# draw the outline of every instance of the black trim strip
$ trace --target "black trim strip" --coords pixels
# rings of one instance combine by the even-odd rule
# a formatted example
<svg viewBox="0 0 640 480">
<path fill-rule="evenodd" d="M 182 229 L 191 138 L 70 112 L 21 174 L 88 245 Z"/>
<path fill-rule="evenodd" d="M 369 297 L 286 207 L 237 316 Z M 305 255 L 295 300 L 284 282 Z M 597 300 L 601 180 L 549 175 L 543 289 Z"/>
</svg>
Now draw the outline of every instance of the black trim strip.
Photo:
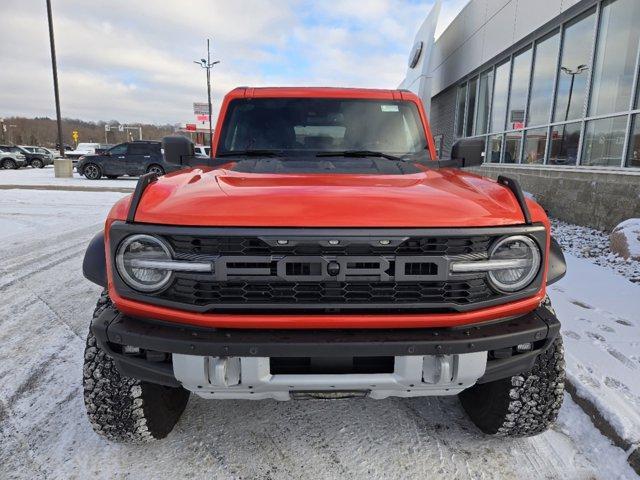
<svg viewBox="0 0 640 480">
<path fill-rule="evenodd" d="M 268 357 L 327 356 L 344 356 L 346 351 L 351 356 L 383 356 L 453 354 L 504 349 L 523 343 L 536 342 L 555 338 L 559 330 L 559 321 L 546 308 L 542 307 L 519 317 L 456 328 L 391 329 L 291 330 L 217 329 L 128 317 L 111 306 L 91 322 L 91 329 L 100 342 L 134 346 L 147 350 L 181 354 L 219 356 L 264 356 Z"/>
<path fill-rule="evenodd" d="M 500 175 L 497 179 L 498 183 L 505 186 L 511 190 L 515 197 L 522 211 L 525 221 L 527 225 L 532 225 L 531 215 L 527 205 L 526 200 L 520 185 L 518 181 L 512 178 L 506 176 Z"/>
<path fill-rule="evenodd" d="M 155 182 L 158 178 L 157 174 L 152 172 L 140 176 L 136 185 L 132 198 L 127 216 L 126 222 L 130 224 L 134 223 L 136 214 L 139 204 L 146 189 L 149 185 Z"/>
</svg>

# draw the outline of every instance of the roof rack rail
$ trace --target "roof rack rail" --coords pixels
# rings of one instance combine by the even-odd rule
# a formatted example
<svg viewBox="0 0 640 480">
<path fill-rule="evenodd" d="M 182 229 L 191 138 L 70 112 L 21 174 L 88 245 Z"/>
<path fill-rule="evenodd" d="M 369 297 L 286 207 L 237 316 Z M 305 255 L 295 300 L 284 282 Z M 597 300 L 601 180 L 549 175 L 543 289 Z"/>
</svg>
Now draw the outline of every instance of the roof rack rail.
<svg viewBox="0 0 640 480">
<path fill-rule="evenodd" d="M 126 221 L 128 223 L 135 223 L 135 216 L 140 202 L 146 188 L 151 184 L 157 181 L 158 177 L 156 173 L 151 172 L 140 176 L 136 185 L 131 201 Z"/>
<path fill-rule="evenodd" d="M 509 188 L 514 195 L 519 205 L 524 217 L 525 223 L 529 225 L 532 224 L 531 216 L 526 201 L 524 194 L 518 181 L 512 178 L 502 175 L 498 175 L 497 182 Z"/>
</svg>

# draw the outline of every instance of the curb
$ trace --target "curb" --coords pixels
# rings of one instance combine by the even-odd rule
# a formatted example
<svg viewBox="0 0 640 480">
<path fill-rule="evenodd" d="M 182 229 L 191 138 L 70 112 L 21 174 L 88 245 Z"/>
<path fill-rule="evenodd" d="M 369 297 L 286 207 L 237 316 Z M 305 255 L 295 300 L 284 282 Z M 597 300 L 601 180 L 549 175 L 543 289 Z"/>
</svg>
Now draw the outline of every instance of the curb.
<svg viewBox="0 0 640 480">
<path fill-rule="evenodd" d="M 565 379 L 565 390 L 569 393 L 573 400 L 591 419 L 595 427 L 616 446 L 628 453 L 627 462 L 636 473 L 640 476 L 640 445 L 634 443 L 620 436 L 612 425 L 598 409 L 594 403 L 578 394 L 575 385 L 567 379 Z"/>
<path fill-rule="evenodd" d="M 86 186 L 64 185 L 0 185 L 0 190 L 11 190 L 15 189 L 34 190 L 72 191 L 103 192 L 132 193 L 135 187 L 110 187 Z"/>
</svg>

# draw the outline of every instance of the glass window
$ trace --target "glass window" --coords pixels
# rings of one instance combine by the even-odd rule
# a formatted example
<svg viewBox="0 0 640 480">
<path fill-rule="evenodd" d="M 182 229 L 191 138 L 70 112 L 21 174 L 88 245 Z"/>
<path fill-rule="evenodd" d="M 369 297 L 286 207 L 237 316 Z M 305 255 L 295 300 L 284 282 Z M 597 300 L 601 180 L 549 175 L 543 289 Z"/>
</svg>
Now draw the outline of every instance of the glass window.
<svg viewBox="0 0 640 480">
<path fill-rule="evenodd" d="M 144 155 L 149 153 L 150 149 L 147 144 L 138 144 L 134 143 L 130 145 L 129 146 L 129 154 L 134 155 Z"/>
<path fill-rule="evenodd" d="M 473 127 L 475 116 L 476 97 L 477 89 L 478 79 L 477 77 L 469 81 L 469 87 L 467 115 L 466 128 L 466 136 L 473 136 Z"/>
<path fill-rule="evenodd" d="M 527 125 L 538 125 L 548 123 L 549 119 L 555 75 L 559 44 L 559 34 L 555 33 L 536 44 L 533 74 Z"/>
<path fill-rule="evenodd" d="M 491 116 L 491 132 L 499 132 L 504 130 L 507 106 L 507 102 L 510 68 L 510 62 L 509 60 L 496 68 L 492 111 Z"/>
<path fill-rule="evenodd" d="M 490 150 L 489 163 L 499 163 L 501 159 L 502 145 L 502 134 L 497 135 L 490 136 Z"/>
<path fill-rule="evenodd" d="M 507 124 L 507 129 L 515 129 L 522 128 L 524 124 L 525 107 L 527 99 L 527 95 L 529 84 L 532 54 L 531 48 L 528 49 L 515 56 L 513 62 L 513 68 L 511 84 L 511 94 L 510 94 Z"/>
<path fill-rule="evenodd" d="M 554 114 L 554 121 L 572 120 L 583 117 L 586 89 L 590 66 L 595 16 L 594 8 L 572 21 L 565 28 L 563 36 L 562 54 L 558 76 L 557 97 Z"/>
<path fill-rule="evenodd" d="M 636 0 L 604 1 L 602 6 L 592 89 L 589 111 L 591 115 L 598 115 L 628 110 L 633 83 L 640 30 L 637 26 L 640 22 L 640 2 Z"/>
<path fill-rule="evenodd" d="M 120 144 L 110 149 L 109 152 L 112 155 L 122 155 L 126 154 L 127 150 L 127 144 Z"/>
<path fill-rule="evenodd" d="M 466 96 L 467 84 L 459 86 L 458 91 L 457 97 L 456 118 L 456 128 L 455 133 L 457 137 L 462 137 L 464 132 L 464 118 L 465 110 Z"/>
<path fill-rule="evenodd" d="M 640 118 L 639 114 L 634 115 L 632 120 L 633 124 L 631 132 L 630 143 L 628 151 L 627 160 L 627 166 L 639 168 L 640 166 Z"/>
<path fill-rule="evenodd" d="M 476 122 L 475 135 L 479 135 L 487 133 L 487 128 L 489 109 L 491 102 L 491 98 L 493 86 L 493 70 L 483 73 L 480 78 L 477 107 L 477 118 Z"/>
<path fill-rule="evenodd" d="M 504 156 L 503 163 L 519 163 L 521 146 L 522 142 L 522 131 L 516 132 L 510 132 L 506 134 L 505 139 Z"/>
<path fill-rule="evenodd" d="M 526 130 L 525 135 L 523 157 L 522 163 L 527 164 L 540 164 L 544 163 L 544 159 L 547 137 L 547 127 L 543 128 Z"/>
<path fill-rule="evenodd" d="M 592 166 L 620 166 L 621 162 L 627 121 L 627 116 L 614 117 L 589 121 L 586 126 L 582 160 L 580 164 Z"/>
<path fill-rule="evenodd" d="M 575 165 L 579 146 L 581 123 L 578 122 L 552 127 L 551 134 L 550 151 L 548 164 L 559 165 Z"/>
<path fill-rule="evenodd" d="M 314 156 L 319 153 L 341 152 L 347 150 L 368 150 L 396 155 L 414 155 L 422 157 L 428 156 L 427 143 L 416 103 L 408 101 L 313 98 L 254 98 L 250 99 L 236 99 L 230 102 L 221 130 L 218 155 L 234 155 L 247 150 L 273 150 L 278 156 Z"/>
</svg>

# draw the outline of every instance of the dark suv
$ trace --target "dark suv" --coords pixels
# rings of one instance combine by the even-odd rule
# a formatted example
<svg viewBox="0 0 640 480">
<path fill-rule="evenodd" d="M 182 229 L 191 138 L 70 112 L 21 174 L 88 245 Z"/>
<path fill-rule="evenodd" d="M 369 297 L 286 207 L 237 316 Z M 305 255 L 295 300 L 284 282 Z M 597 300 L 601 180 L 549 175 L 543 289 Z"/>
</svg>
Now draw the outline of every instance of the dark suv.
<svg viewBox="0 0 640 480">
<path fill-rule="evenodd" d="M 117 145 L 100 154 L 81 156 L 76 167 L 79 173 L 92 180 L 99 179 L 103 176 L 113 179 L 123 175 L 134 176 L 152 172 L 158 175 L 177 169 L 176 165 L 169 164 L 165 161 L 162 151 L 160 142 L 152 141 L 135 141 Z"/>
</svg>

